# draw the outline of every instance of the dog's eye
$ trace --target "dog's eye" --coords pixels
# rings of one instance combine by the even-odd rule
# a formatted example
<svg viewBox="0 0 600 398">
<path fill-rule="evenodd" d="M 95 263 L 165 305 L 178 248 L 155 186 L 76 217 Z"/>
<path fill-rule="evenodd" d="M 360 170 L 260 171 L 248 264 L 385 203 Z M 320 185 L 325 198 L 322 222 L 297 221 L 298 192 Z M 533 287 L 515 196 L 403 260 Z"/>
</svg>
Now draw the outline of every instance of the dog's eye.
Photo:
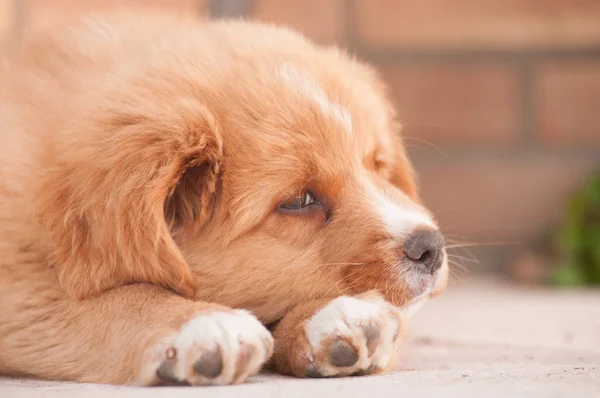
<svg viewBox="0 0 600 398">
<path fill-rule="evenodd" d="M 289 200 L 281 205 L 282 209 L 293 210 L 298 210 L 308 206 L 312 204 L 316 203 L 316 201 L 311 193 L 307 191 L 304 191 L 293 197 Z"/>
</svg>

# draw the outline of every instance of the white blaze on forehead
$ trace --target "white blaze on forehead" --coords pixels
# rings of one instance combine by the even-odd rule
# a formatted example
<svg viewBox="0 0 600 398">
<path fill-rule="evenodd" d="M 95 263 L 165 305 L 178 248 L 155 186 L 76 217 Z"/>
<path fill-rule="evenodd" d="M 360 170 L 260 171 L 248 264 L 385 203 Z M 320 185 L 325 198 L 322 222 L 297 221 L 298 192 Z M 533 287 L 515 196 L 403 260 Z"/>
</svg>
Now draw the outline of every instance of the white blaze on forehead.
<svg viewBox="0 0 600 398">
<path fill-rule="evenodd" d="M 426 214 L 414 208 L 406 208 L 399 205 L 390 200 L 385 194 L 374 185 L 371 181 L 367 180 L 365 186 L 374 207 L 377 213 L 384 224 L 387 232 L 393 236 L 405 236 L 418 227 L 428 227 L 437 229 L 431 218 Z"/>
<path fill-rule="evenodd" d="M 279 70 L 279 74 L 289 86 L 295 90 L 302 97 L 317 104 L 322 114 L 339 122 L 345 130 L 346 134 L 350 135 L 352 131 L 352 122 L 350 114 L 348 110 L 337 102 L 330 100 L 324 90 L 316 84 L 314 80 L 306 73 L 300 71 L 296 68 L 287 64 L 283 64 Z"/>
</svg>

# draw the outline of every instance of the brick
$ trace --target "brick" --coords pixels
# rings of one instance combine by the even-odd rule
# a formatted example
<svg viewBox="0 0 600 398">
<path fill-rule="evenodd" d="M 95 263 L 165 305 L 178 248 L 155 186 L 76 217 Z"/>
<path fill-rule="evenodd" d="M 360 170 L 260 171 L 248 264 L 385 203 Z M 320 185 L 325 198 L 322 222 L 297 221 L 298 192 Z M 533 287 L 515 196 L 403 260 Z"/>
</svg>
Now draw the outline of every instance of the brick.
<svg viewBox="0 0 600 398">
<path fill-rule="evenodd" d="M 455 64 L 418 63 L 383 67 L 381 71 L 390 88 L 393 99 L 397 106 L 399 118 L 404 125 L 404 135 L 444 146 L 460 146 L 490 145 L 505 146 L 517 141 L 519 133 L 519 76 L 517 71 L 511 67 L 476 63 L 472 64 L 465 63 Z"/>
<path fill-rule="evenodd" d="M 464 237 L 465 240 L 487 243 L 505 241 L 520 244 L 546 233 L 562 216 L 564 210 L 563 206 L 571 194 L 600 163 L 600 159 L 568 158 L 525 155 L 521 157 L 491 157 L 482 156 L 475 158 L 441 156 L 433 161 L 417 162 L 416 167 L 419 176 L 422 197 L 425 203 L 434 213 L 439 220 L 442 230 L 449 235 Z"/>
<path fill-rule="evenodd" d="M 365 45 L 379 47 L 396 47 L 437 49 L 460 48 L 538 48 L 572 46 L 597 46 L 600 42 L 600 2 L 596 0 L 579 0 L 559 1 L 537 0 L 387 0 L 357 0 L 355 4 L 356 26 L 357 33 Z"/>
<path fill-rule="evenodd" d="M 270 0 L 255 0 L 252 13 L 253 18 L 265 22 L 272 22 L 288 26 L 305 34 L 306 36 L 319 42 L 337 42 L 341 40 L 343 35 L 344 15 L 344 0 L 314 0 L 292 1 Z"/>
<path fill-rule="evenodd" d="M 93 12 L 121 9 L 120 8 L 158 11 L 179 13 L 192 15 L 195 14 L 202 15 L 207 13 L 206 0 L 29 0 L 27 4 L 27 24 L 35 28 L 42 28 L 75 15 Z"/>
<path fill-rule="evenodd" d="M 551 146 L 572 146 L 586 147 L 591 145 L 600 148 L 600 61 L 559 61 L 540 66 L 537 70 L 536 94 L 535 101 L 537 105 L 536 122 L 539 136 L 543 142 Z"/>
</svg>

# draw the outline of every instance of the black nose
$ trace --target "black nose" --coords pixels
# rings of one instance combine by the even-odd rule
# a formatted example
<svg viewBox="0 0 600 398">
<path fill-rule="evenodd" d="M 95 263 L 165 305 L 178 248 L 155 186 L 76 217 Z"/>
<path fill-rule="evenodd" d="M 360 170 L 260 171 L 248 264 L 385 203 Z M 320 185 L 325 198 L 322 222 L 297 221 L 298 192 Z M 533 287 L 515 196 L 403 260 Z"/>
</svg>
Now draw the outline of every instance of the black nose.
<svg viewBox="0 0 600 398">
<path fill-rule="evenodd" d="M 442 252 L 444 245 L 444 239 L 441 233 L 435 230 L 429 229 L 422 229 L 414 232 L 406 239 L 404 246 L 404 252 L 407 258 L 417 265 L 422 272 L 432 274 L 441 267 L 443 260 L 443 256 Z"/>
</svg>

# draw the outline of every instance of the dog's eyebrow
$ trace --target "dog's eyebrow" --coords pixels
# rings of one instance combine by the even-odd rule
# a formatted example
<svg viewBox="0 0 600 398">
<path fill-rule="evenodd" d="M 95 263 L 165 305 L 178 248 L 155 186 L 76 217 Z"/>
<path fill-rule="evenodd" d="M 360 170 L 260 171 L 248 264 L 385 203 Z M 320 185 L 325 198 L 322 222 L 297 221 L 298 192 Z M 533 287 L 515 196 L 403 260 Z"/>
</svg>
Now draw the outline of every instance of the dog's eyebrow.
<svg viewBox="0 0 600 398">
<path fill-rule="evenodd" d="M 312 101 L 317 104 L 322 114 L 336 121 L 342 125 L 347 135 L 350 136 L 353 129 L 351 116 L 349 111 L 339 103 L 331 100 L 322 88 L 318 86 L 308 73 L 299 70 L 295 67 L 289 64 L 282 64 L 277 72 L 283 79 L 296 93 L 305 98 Z"/>
</svg>

